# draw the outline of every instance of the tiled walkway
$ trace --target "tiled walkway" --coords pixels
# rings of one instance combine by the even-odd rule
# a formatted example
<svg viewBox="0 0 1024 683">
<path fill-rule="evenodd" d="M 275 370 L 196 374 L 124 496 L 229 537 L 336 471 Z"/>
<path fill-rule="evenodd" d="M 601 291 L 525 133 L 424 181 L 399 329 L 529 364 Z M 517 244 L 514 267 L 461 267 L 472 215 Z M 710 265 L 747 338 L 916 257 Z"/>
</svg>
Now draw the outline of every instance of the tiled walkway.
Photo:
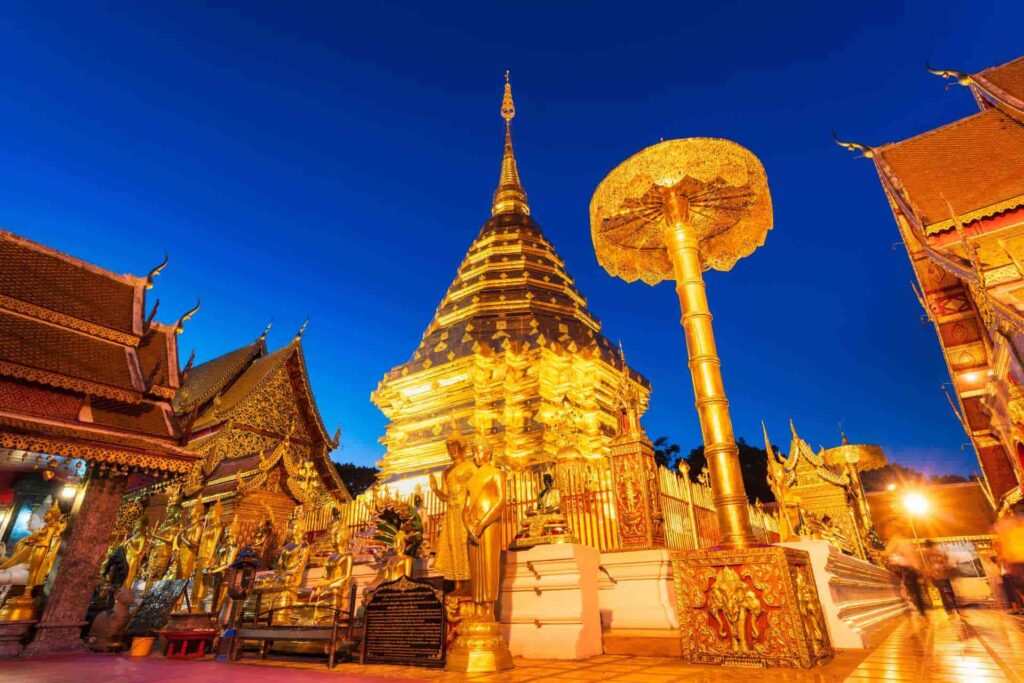
<svg viewBox="0 0 1024 683">
<path fill-rule="evenodd" d="M 517 660 L 515 670 L 501 674 L 462 675 L 407 667 L 340 665 L 328 673 L 320 662 L 246 659 L 237 664 L 169 661 L 159 657 L 140 660 L 110 655 L 76 655 L 0 662 L 0 680 L 4 683 L 137 683 L 147 682 L 186 683 L 340 683 L 350 682 L 371 683 L 384 680 L 493 681 L 613 681 L 617 683 L 652 683 L 730 681 L 758 683 L 849 683 L 917 681 L 940 683 L 1024 683 L 1024 620 L 992 611 L 974 610 L 951 616 L 932 610 L 927 617 L 908 616 L 872 651 L 844 651 L 828 665 L 811 671 L 785 670 L 755 670 L 687 665 L 675 659 L 604 655 L 580 662 L 545 660 Z"/>
</svg>

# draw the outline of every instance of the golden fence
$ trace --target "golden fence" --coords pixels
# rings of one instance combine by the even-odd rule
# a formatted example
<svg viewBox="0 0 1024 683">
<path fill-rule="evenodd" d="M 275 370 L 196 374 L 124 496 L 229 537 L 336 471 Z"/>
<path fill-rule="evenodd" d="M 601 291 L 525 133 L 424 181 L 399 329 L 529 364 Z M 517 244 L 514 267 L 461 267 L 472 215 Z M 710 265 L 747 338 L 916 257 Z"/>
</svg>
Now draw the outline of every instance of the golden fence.
<svg viewBox="0 0 1024 683">
<path fill-rule="evenodd" d="M 592 461 L 575 461 L 559 464 L 551 470 L 561 497 L 561 509 L 579 542 L 605 552 L 622 551 L 616 517 L 616 505 L 611 467 L 604 458 Z M 666 548 L 677 550 L 714 547 L 721 541 L 710 485 L 692 482 L 675 472 L 659 466 L 658 477 Z M 506 506 L 501 520 L 503 548 L 507 549 L 520 528 L 525 512 L 533 507 L 542 485 L 540 470 L 508 472 Z M 425 479 L 414 488 L 423 500 L 420 512 L 424 525 L 424 535 L 429 547 L 434 547 L 447 505 L 433 493 Z M 342 517 L 354 532 L 362 531 L 371 523 L 372 493 L 366 492 L 340 508 Z M 772 543 L 778 540 L 777 518 L 757 507 L 750 505 L 750 517 L 758 542 Z M 331 520 L 331 510 L 307 512 L 308 528 L 312 531 L 324 530 Z M 382 486 L 377 495 L 397 495 L 409 500 L 412 492 L 400 493 L 401 489 Z"/>
</svg>

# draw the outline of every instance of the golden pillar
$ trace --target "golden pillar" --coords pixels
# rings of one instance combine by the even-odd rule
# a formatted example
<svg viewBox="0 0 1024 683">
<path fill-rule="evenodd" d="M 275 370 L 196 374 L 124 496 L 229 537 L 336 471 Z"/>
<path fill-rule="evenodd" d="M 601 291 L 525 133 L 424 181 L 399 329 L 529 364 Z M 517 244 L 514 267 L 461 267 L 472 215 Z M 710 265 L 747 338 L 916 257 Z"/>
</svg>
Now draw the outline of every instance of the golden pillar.
<svg viewBox="0 0 1024 683">
<path fill-rule="evenodd" d="M 763 167 L 753 154 L 735 143 L 721 139 L 695 138 L 665 141 L 639 152 L 612 170 L 595 191 L 590 208 L 592 236 L 598 260 L 609 273 L 631 282 L 639 279 L 651 285 L 670 279 L 676 280 L 696 406 L 710 472 L 714 500 L 724 548 L 673 553 L 673 564 L 684 659 L 695 662 L 757 666 L 781 665 L 809 667 L 828 660 L 832 653 L 806 551 L 755 544 L 702 273 L 708 269 L 727 271 L 762 244 L 772 224 L 771 200 Z"/>
</svg>

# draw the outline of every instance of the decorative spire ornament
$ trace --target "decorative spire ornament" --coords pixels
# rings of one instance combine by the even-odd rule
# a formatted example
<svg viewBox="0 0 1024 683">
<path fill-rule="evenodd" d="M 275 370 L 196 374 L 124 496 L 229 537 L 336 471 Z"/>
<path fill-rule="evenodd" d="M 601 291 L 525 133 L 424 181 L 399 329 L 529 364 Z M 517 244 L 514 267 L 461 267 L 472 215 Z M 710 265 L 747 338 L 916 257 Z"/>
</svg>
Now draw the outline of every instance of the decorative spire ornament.
<svg viewBox="0 0 1024 683">
<path fill-rule="evenodd" d="M 515 116 L 515 110 L 508 70 L 504 75 L 506 80 L 500 113 L 505 122 L 505 143 L 498 188 L 494 194 L 492 206 L 492 215 L 497 215 L 501 213 L 516 212 L 528 215 L 530 212 L 525 191 L 521 184 L 514 155 L 511 138 L 511 121 Z"/>
</svg>

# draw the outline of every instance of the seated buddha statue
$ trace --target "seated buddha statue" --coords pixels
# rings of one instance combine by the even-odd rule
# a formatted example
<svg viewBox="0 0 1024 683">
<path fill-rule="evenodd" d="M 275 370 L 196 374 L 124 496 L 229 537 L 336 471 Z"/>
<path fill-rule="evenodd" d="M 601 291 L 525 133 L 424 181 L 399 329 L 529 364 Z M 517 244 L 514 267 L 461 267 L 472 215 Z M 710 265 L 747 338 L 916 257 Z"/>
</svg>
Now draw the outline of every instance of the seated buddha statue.
<svg viewBox="0 0 1024 683">
<path fill-rule="evenodd" d="M 24 594 L 6 600 L 0 611 L 0 621 L 14 621 L 37 618 L 38 604 L 33 594 L 34 589 L 44 584 L 55 562 L 62 535 L 69 521 L 54 502 L 44 515 L 44 525 L 22 539 L 14 546 L 11 556 L 5 559 L 0 558 L 0 584 L 24 584 Z"/>
<path fill-rule="evenodd" d="M 394 537 L 394 542 L 392 550 L 393 554 L 389 557 L 383 570 L 382 583 L 394 581 L 402 577 L 411 577 L 413 569 L 414 557 L 407 554 L 408 535 L 405 530 L 399 530 Z"/>
<path fill-rule="evenodd" d="M 273 564 L 273 573 L 258 579 L 255 586 L 256 590 L 273 599 L 272 608 L 291 608 L 297 600 L 298 592 L 301 587 L 310 556 L 310 548 L 305 538 L 305 525 L 302 517 L 296 514 L 289 525 L 286 540 Z M 275 614 L 275 621 L 289 621 L 290 609 L 283 609 Z"/>
<path fill-rule="evenodd" d="M 549 472 L 543 475 L 543 487 L 538 494 L 534 508 L 525 512 L 521 527 L 514 538 L 510 547 L 514 550 L 524 550 L 540 544 L 569 543 L 577 542 L 561 509 L 560 491 L 554 486 L 553 477 Z"/>
<path fill-rule="evenodd" d="M 314 588 L 309 598 L 309 602 L 315 604 L 314 621 L 321 617 L 319 608 L 332 608 L 345 611 L 348 606 L 348 598 L 352 580 L 353 556 L 350 548 L 351 530 L 344 519 L 336 518 L 329 527 L 329 536 L 331 544 L 331 551 L 325 562 L 320 584 Z M 332 619 L 335 613 L 327 611 L 322 617 Z"/>
</svg>

